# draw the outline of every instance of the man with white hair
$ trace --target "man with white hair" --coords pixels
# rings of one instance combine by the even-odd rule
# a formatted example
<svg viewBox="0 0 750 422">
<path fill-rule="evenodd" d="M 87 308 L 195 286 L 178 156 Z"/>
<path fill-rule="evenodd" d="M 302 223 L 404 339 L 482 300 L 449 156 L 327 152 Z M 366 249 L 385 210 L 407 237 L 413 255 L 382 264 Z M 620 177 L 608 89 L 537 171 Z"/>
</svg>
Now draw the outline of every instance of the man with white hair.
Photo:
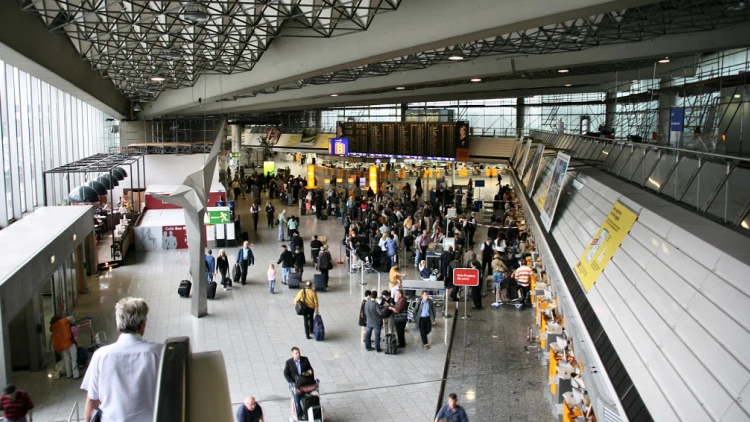
<svg viewBox="0 0 750 422">
<path fill-rule="evenodd" d="M 80 388 L 87 391 L 87 395 L 84 413 L 84 420 L 89 421 L 95 412 L 101 412 L 101 421 L 152 422 L 155 406 L 156 386 L 162 345 L 143 341 L 149 307 L 142 298 L 125 297 L 116 304 L 116 322 L 120 335 L 116 343 L 102 347 L 94 353 Z"/>
<path fill-rule="evenodd" d="M 260 405 L 258 404 L 253 396 L 250 396 L 245 399 L 243 404 L 238 408 L 236 415 L 236 422 L 263 422 L 264 420 L 263 412 Z"/>
</svg>

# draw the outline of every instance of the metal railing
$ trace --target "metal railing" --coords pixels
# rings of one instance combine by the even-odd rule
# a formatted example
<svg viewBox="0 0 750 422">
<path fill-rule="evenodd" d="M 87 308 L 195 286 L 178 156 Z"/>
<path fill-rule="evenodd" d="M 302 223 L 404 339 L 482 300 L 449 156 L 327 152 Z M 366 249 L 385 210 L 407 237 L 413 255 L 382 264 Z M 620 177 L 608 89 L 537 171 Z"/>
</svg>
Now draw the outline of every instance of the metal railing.
<svg viewBox="0 0 750 422">
<path fill-rule="evenodd" d="M 670 198 L 702 213 L 706 213 L 722 223 L 750 229 L 750 191 L 747 187 L 747 182 L 750 178 L 750 158 L 642 143 L 540 131 L 530 131 L 530 137 L 550 147 L 567 151 L 574 158 L 591 163 L 616 176 Z"/>
<path fill-rule="evenodd" d="M 78 402 L 75 402 L 72 408 L 67 422 L 77 422 L 80 420 L 79 407 Z M 75 419 L 73 419 L 74 413 L 75 415 Z"/>
</svg>

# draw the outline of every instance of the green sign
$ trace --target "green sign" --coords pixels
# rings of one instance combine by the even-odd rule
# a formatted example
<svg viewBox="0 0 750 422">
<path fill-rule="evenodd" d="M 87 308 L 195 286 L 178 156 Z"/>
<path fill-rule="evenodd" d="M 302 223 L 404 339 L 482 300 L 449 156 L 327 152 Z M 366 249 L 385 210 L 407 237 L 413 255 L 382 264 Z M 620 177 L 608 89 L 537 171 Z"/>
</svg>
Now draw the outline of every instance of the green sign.
<svg viewBox="0 0 750 422">
<path fill-rule="evenodd" d="M 232 152 L 231 154 L 231 158 L 240 158 L 240 153 L 238 152 Z"/>
<path fill-rule="evenodd" d="M 207 211 L 208 220 L 208 224 L 226 224 L 231 223 L 231 216 L 230 211 L 226 210 L 227 211 Z"/>
</svg>

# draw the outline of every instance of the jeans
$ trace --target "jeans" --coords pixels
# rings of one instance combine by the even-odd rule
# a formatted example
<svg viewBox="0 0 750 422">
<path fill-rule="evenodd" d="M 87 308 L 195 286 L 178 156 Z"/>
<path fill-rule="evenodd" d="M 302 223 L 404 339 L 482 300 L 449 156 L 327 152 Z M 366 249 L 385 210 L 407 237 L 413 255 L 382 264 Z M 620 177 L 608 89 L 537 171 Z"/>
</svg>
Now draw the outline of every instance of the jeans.
<svg viewBox="0 0 750 422">
<path fill-rule="evenodd" d="M 381 351 L 380 343 L 381 327 L 372 327 L 368 326 L 366 330 L 365 337 L 365 345 L 367 350 L 371 349 L 371 335 L 374 329 L 375 335 L 375 347 L 377 351 Z"/>
<path fill-rule="evenodd" d="M 301 404 L 300 397 L 296 392 L 292 394 L 294 399 L 296 409 L 296 413 L 297 417 L 298 420 L 302 418 L 302 409 Z"/>
<path fill-rule="evenodd" d="M 397 261 L 397 255 L 391 255 L 389 256 L 390 260 L 390 266 L 392 267 L 396 265 Z"/>
<path fill-rule="evenodd" d="M 270 292 L 274 292 L 275 284 L 275 279 L 270 279 L 269 282 L 269 290 Z"/>
<path fill-rule="evenodd" d="M 77 378 L 79 377 L 79 370 L 77 360 L 77 348 L 75 344 L 72 344 L 71 347 L 61 352 L 65 363 L 65 371 L 68 378 L 72 377 Z"/>
<path fill-rule="evenodd" d="M 282 270 L 282 282 L 283 284 L 287 284 L 287 280 L 289 276 L 291 268 L 285 267 L 283 267 Z"/>
<path fill-rule="evenodd" d="M 278 229 L 278 240 L 280 241 L 284 240 L 284 226 L 283 224 L 279 224 Z"/>
<path fill-rule="evenodd" d="M 415 250 L 415 266 L 419 264 L 421 257 L 421 248 L 419 247 L 418 246 Z"/>
</svg>

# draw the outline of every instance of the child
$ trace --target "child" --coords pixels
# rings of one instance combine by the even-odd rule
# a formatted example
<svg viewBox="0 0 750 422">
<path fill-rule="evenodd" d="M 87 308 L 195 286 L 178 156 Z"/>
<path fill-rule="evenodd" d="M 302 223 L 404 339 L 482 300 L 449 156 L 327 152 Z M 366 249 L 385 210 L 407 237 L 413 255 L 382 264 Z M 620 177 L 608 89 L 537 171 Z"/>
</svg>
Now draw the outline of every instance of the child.
<svg viewBox="0 0 750 422">
<path fill-rule="evenodd" d="M 271 263 L 267 272 L 267 276 L 269 283 L 269 290 L 271 294 L 274 294 L 275 280 L 276 275 L 275 264 Z"/>
</svg>

